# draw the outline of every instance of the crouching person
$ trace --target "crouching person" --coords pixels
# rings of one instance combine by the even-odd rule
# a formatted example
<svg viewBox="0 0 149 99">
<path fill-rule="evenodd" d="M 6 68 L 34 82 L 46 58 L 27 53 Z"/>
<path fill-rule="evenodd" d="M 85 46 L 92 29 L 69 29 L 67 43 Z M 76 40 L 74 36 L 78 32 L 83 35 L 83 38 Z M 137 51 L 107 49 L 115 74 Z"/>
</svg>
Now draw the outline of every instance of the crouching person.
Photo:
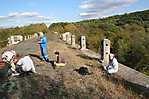
<svg viewBox="0 0 149 99">
<path fill-rule="evenodd" d="M 8 72 L 9 76 L 13 74 L 14 73 L 16 73 L 15 69 L 16 69 L 15 65 L 14 65 L 13 61 L 16 55 L 16 52 L 13 50 L 7 50 L 3 52 L 1 56 L 3 62 L 7 63 L 8 66 L 9 64 L 9 71 Z"/>
<path fill-rule="evenodd" d="M 105 70 L 110 74 L 112 74 L 118 72 L 118 62 L 114 55 L 115 54 L 110 54 L 109 56 L 110 60 L 109 58 L 109 64 L 105 66 L 104 67 Z"/>
<path fill-rule="evenodd" d="M 30 56 L 29 55 L 22 57 L 18 54 L 17 53 L 15 61 L 16 67 L 16 71 L 22 75 L 25 75 L 23 74 L 27 75 L 31 73 L 37 73 L 35 69 L 34 63 L 33 62 Z"/>
</svg>

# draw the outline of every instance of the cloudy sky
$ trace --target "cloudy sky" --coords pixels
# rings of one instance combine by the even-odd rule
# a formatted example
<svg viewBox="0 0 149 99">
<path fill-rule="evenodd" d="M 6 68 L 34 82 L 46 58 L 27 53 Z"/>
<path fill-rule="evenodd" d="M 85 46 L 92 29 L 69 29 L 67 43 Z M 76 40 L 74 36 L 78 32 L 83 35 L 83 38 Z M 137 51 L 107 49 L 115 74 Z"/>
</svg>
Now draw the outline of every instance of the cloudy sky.
<svg viewBox="0 0 149 99">
<path fill-rule="evenodd" d="M 1 0 L 0 7 L 1 11 L 0 14 L 0 27 L 10 27 L 27 25 L 33 23 L 41 23 L 43 22 L 47 24 L 50 24 L 54 22 L 69 21 L 67 22 L 73 21 L 77 21 L 86 19 L 99 18 L 113 15 L 127 13 L 136 11 L 140 11 L 145 9 L 149 9 L 149 0 L 3 0 L 2 2 Z"/>
</svg>

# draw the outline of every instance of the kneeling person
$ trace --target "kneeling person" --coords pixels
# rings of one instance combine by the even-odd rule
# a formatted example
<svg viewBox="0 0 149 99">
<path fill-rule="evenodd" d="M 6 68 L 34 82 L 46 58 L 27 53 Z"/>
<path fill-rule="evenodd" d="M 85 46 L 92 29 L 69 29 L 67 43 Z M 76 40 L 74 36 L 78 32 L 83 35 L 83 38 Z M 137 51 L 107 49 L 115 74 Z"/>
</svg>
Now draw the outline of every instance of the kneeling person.
<svg viewBox="0 0 149 99">
<path fill-rule="evenodd" d="M 110 54 L 109 56 L 110 60 L 109 58 L 109 64 L 103 68 L 110 74 L 112 74 L 118 72 L 118 62 L 116 58 L 115 59 L 114 54 Z"/>
<path fill-rule="evenodd" d="M 24 56 L 22 59 L 18 54 L 16 57 L 15 64 L 16 62 L 16 71 L 22 74 L 23 73 L 27 73 L 27 74 L 31 72 L 34 73 L 36 73 L 35 67 L 33 62 L 30 56 L 26 55 L 28 56 Z"/>
</svg>

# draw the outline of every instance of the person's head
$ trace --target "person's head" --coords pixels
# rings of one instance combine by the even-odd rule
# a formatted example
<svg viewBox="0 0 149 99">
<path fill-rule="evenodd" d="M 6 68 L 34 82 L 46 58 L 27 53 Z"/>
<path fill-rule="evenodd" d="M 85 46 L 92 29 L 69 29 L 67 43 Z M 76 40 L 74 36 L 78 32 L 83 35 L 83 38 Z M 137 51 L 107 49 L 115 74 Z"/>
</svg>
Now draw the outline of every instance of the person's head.
<svg viewBox="0 0 149 99">
<path fill-rule="evenodd" d="M 11 63 L 15 57 L 16 56 L 16 52 L 13 50 L 7 50 L 3 52 L 1 56 L 1 57 L 4 62 Z"/>
<path fill-rule="evenodd" d="M 109 56 L 109 57 L 111 61 L 114 57 L 114 54 L 110 53 Z"/>
<path fill-rule="evenodd" d="M 44 36 L 43 32 L 38 32 L 39 36 L 39 37 L 43 37 Z"/>
<path fill-rule="evenodd" d="M 22 56 L 22 55 L 17 53 L 15 59 L 12 61 L 16 64 L 18 61 Z"/>
</svg>

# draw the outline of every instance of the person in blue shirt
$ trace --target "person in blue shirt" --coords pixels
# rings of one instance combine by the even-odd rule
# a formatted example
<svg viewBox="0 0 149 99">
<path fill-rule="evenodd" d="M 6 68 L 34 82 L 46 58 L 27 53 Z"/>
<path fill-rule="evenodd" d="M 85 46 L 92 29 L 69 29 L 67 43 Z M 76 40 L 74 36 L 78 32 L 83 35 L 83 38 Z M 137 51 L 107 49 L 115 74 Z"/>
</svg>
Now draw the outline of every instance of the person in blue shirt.
<svg viewBox="0 0 149 99">
<path fill-rule="evenodd" d="M 49 62 L 48 54 L 47 49 L 47 44 L 46 46 L 47 42 L 46 37 L 43 33 L 44 32 L 39 32 L 40 41 L 38 42 L 40 45 L 40 53 L 42 60 L 47 61 L 45 62 Z"/>
</svg>

